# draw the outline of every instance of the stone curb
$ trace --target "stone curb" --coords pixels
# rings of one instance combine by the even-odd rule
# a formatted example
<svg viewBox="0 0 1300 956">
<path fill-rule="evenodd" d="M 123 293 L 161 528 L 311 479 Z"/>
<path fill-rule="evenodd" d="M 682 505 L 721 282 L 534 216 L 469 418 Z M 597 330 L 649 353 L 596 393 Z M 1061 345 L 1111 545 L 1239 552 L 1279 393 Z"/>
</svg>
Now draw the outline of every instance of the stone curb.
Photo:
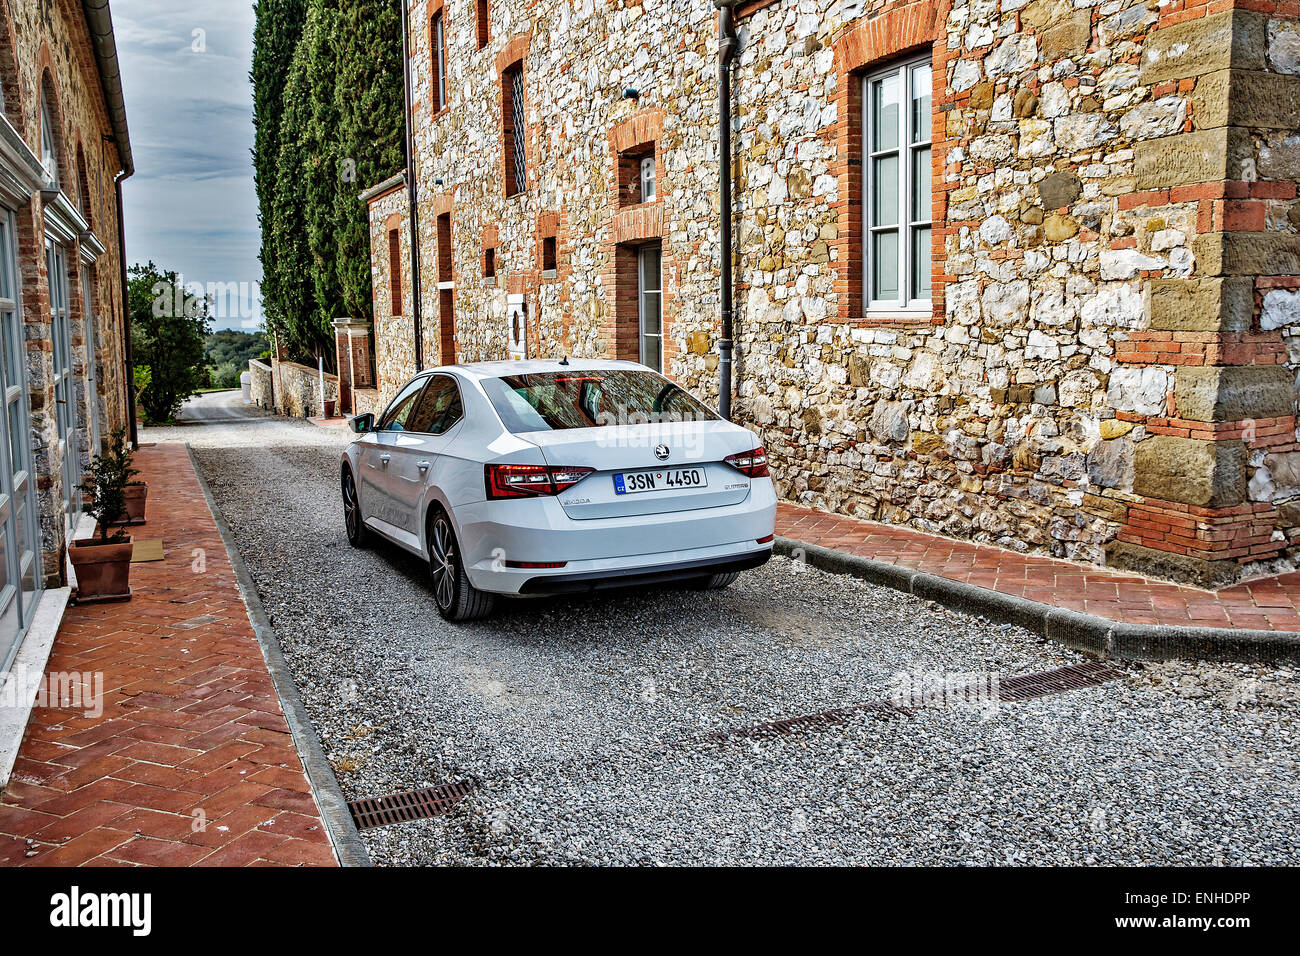
<svg viewBox="0 0 1300 956">
<path fill-rule="evenodd" d="M 1052 606 L 930 574 L 780 536 L 775 541 L 775 553 L 794 557 L 822 570 L 850 575 L 932 601 L 962 612 L 980 615 L 997 622 L 1015 625 L 1094 656 L 1140 660 L 1182 659 L 1200 661 L 1267 663 L 1277 662 L 1300 663 L 1300 633 L 1208 627 L 1142 625 L 1126 623 Z"/>
<path fill-rule="evenodd" d="M 297 748 L 332 843 L 341 864 L 346 867 L 369 867 L 371 863 L 366 849 L 353 820 L 344 796 L 304 707 L 280 647 L 261 603 L 253 580 L 236 547 L 233 534 L 220 511 L 198 467 L 192 448 L 185 443 L 193 469 L 224 544 L 254 631 L 257 637 Z"/>
</svg>

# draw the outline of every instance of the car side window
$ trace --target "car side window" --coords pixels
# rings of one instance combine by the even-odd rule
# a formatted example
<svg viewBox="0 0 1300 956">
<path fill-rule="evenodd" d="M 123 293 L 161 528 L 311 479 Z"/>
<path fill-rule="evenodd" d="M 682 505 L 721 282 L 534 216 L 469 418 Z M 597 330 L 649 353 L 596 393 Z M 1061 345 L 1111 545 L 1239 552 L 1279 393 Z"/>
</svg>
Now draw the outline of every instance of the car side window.
<svg viewBox="0 0 1300 956">
<path fill-rule="evenodd" d="M 427 379 L 421 377 L 408 384 L 392 403 L 386 412 L 378 430 L 402 431 L 408 429 L 408 421 L 416 402 Z"/>
<path fill-rule="evenodd" d="M 431 380 L 414 412 L 407 421 L 407 430 L 435 435 L 445 434 L 464 414 L 458 387 L 454 379 L 446 375 L 434 375 Z"/>
</svg>

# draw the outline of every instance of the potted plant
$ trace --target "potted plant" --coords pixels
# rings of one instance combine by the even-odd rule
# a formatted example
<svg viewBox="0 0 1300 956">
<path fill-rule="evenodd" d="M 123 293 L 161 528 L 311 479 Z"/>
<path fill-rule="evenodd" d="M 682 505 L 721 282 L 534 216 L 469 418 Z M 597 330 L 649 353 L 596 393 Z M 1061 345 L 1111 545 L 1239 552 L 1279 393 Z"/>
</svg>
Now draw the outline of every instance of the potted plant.
<svg viewBox="0 0 1300 956">
<path fill-rule="evenodd" d="M 69 556 L 77 575 L 77 601 L 85 602 L 130 598 L 129 576 L 133 545 L 123 526 L 126 519 L 126 491 L 137 471 L 132 466 L 133 454 L 125 438 L 125 429 L 118 428 L 113 434 L 108 446 L 92 461 L 89 471 L 80 487 L 90 503 L 90 512 L 97 522 L 97 536 L 69 544 Z"/>
</svg>

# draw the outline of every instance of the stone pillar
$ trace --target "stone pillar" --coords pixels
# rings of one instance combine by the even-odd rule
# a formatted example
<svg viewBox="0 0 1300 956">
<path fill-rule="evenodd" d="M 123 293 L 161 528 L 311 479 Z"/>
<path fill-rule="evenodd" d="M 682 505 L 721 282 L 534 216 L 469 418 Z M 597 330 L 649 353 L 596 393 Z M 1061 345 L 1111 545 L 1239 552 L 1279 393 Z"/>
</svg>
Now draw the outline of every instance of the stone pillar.
<svg viewBox="0 0 1300 956">
<path fill-rule="evenodd" d="M 1144 426 L 1148 436 L 1135 446 L 1133 492 L 1144 500 L 1130 503 L 1123 529 L 1108 548 L 1108 563 L 1213 587 L 1238 580 L 1244 564 L 1278 556 L 1288 545 L 1266 463 L 1283 455 L 1283 468 L 1297 452 L 1294 379 L 1278 325 L 1260 327 L 1258 307 L 1271 287 L 1300 282 L 1300 237 L 1285 219 L 1296 192 L 1295 175 L 1274 179 L 1259 175 L 1270 143 L 1300 126 L 1300 76 L 1278 70 L 1270 52 L 1271 22 L 1266 14 L 1233 8 L 1212 15 L 1156 26 L 1143 45 L 1139 82 L 1151 85 L 1153 98 L 1186 96 L 1188 119 L 1181 133 L 1135 143 L 1135 193 L 1121 204 L 1196 211 L 1197 228 L 1186 277 L 1151 279 L 1144 290 L 1148 326 L 1117 345 L 1117 370 L 1126 365 L 1163 369 L 1173 386 L 1164 415 L 1128 417 Z"/>
<path fill-rule="evenodd" d="M 371 323 L 354 320 L 349 317 L 334 319 L 336 354 L 338 373 L 340 413 L 356 414 L 353 390 L 360 388 L 374 388 L 370 350 L 370 339 Z"/>
</svg>

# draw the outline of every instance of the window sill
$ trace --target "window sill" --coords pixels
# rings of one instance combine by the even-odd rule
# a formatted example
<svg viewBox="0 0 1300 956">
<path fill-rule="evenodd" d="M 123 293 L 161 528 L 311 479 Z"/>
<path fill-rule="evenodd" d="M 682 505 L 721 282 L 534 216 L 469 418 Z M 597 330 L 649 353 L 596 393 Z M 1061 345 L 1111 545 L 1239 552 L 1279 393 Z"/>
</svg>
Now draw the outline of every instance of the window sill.
<svg viewBox="0 0 1300 956">
<path fill-rule="evenodd" d="M 635 203 L 623 203 L 617 207 L 618 211 L 633 210 L 652 207 L 662 204 L 662 197 L 657 195 L 654 199 L 647 201 Z"/>
<path fill-rule="evenodd" d="M 487 276 L 483 278 L 483 285 L 486 287 L 494 287 L 497 285 L 495 276 Z"/>
<path fill-rule="evenodd" d="M 937 324 L 933 313 L 929 311 L 916 311 L 914 312 L 891 312 L 867 313 L 866 315 L 836 320 L 842 323 L 861 328 L 904 329 L 918 329 L 929 328 Z"/>
<path fill-rule="evenodd" d="M 553 280 L 557 278 L 557 269 L 543 269 L 540 274 L 543 280 Z"/>
<path fill-rule="evenodd" d="M 437 121 L 450 112 L 450 106 L 447 105 L 442 108 L 432 110 L 431 115 L 431 120 Z"/>
</svg>

